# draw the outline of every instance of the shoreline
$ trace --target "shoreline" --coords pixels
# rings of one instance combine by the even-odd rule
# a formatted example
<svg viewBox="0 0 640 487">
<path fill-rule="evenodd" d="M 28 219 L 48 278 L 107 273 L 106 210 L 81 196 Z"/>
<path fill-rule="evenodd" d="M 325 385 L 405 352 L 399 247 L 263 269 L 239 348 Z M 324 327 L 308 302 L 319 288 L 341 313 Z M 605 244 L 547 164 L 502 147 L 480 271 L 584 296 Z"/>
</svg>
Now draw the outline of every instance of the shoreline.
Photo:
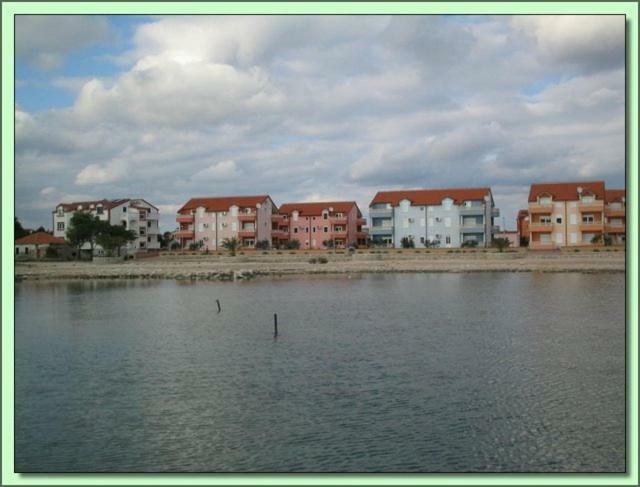
<svg viewBox="0 0 640 487">
<path fill-rule="evenodd" d="M 471 273 L 488 272 L 597 273 L 625 272 L 625 252 L 537 253 L 518 251 L 519 252 L 458 253 L 453 256 L 449 253 L 424 254 L 404 252 L 394 254 L 360 253 L 356 255 L 316 254 L 295 253 L 291 255 L 257 254 L 232 257 L 225 255 L 165 255 L 106 264 L 73 261 L 69 262 L 25 261 L 15 261 L 15 281 L 33 280 L 120 279 L 149 279 L 231 281 L 264 277 L 316 275 L 337 275 L 395 273 Z M 318 257 L 326 257 L 327 263 L 317 262 Z"/>
</svg>

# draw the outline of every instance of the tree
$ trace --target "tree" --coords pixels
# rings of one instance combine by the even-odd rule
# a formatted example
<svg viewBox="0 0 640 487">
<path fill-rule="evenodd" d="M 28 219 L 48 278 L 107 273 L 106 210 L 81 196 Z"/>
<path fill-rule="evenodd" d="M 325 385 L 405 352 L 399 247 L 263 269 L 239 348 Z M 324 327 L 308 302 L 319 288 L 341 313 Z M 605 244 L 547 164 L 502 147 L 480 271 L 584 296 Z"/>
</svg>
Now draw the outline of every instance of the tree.
<svg viewBox="0 0 640 487">
<path fill-rule="evenodd" d="M 474 248 L 478 246 L 478 241 L 476 240 L 466 240 L 462 242 L 461 247 Z"/>
<path fill-rule="evenodd" d="M 237 238 L 233 237 L 234 238 L 230 238 L 224 239 L 222 243 L 222 247 L 229 251 L 231 256 L 235 256 L 237 251 L 240 246 L 240 242 Z"/>
<path fill-rule="evenodd" d="M 113 226 L 107 223 L 106 225 L 101 225 L 100 233 L 96 237 L 96 243 L 103 247 L 108 255 L 112 255 L 115 249 L 117 256 L 120 256 L 121 248 L 127 244 L 135 240 L 136 236 L 135 232 L 128 230 L 123 226 L 118 225 Z"/>
<path fill-rule="evenodd" d="M 529 238 L 525 236 L 521 236 L 520 239 L 520 246 L 523 247 L 528 247 L 529 243 Z"/>
<path fill-rule="evenodd" d="M 43 226 L 41 226 L 37 228 L 36 232 L 40 232 L 49 233 Z"/>
<path fill-rule="evenodd" d="M 80 256 L 80 249 L 85 243 L 89 242 L 92 256 L 95 245 L 97 236 L 105 231 L 107 225 L 109 226 L 108 222 L 101 221 L 97 216 L 93 216 L 89 213 L 75 212 L 70 221 L 70 225 L 66 233 L 67 239 L 70 243 L 78 249 L 78 256 Z"/>
<path fill-rule="evenodd" d="M 268 250 L 270 249 L 270 245 L 269 240 L 265 239 L 264 240 L 260 240 L 256 242 L 255 247 L 256 249 L 261 250 Z"/>
<path fill-rule="evenodd" d="M 300 247 L 300 241 L 296 239 L 293 239 L 286 243 L 286 245 L 287 249 L 296 250 L 298 250 Z"/>
<path fill-rule="evenodd" d="M 601 234 L 596 234 L 592 237 L 591 242 L 592 244 L 596 244 L 600 243 L 601 239 Z"/>
<path fill-rule="evenodd" d="M 494 247 L 498 248 L 499 252 L 503 252 L 505 248 L 509 247 L 510 243 L 511 243 L 509 239 L 501 237 L 497 237 L 492 240 L 492 243 Z"/>
<path fill-rule="evenodd" d="M 401 240 L 401 246 L 406 249 L 409 248 L 415 248 L 415 243 L 413 238 L 411 237 L 403 237 Z"/>
<path fill-rule="evenodd" d="M 14 217 L 14 238 L 17 239 L 24 237 L 24 236 L 28 235 L 28 232 L 23 228 L 21 223 L 17 217 Z"/>
<path fill-rule="evenodd" d="M 613 243 L 613 237 L 607 234 L 603 236 L 603 242 L 605 246 L 611 246 Z"/>
</svg>

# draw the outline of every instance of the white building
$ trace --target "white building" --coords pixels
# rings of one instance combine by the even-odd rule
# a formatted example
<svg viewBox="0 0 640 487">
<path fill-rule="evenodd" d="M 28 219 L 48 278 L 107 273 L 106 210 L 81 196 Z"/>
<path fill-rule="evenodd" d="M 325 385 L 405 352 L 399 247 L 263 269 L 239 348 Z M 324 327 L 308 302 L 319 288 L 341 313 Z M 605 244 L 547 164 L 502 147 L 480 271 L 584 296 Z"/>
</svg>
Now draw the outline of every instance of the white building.
<svg viewBox="0 0 640 487">
<path fill-rule="evenodd" d="M 135 241 L 127 245 L 127 252 L 133 252 L 160 249 L 159 234 L 159 209 L 143 199 L 127 199 L 89 201 L 66 203 L 60 203 L 53 212 L 53 224 L 54 236 L 66 238 L 66 233 L 69 228 L 71 219 L 76 212 L 87 212 L 96 216 L 101 220 L 107 221 L 112 225 L 123 225 L 127 229 L 133 231 L 137 237 Z M 104 252 L 98 245 L 94 252 L 99 256 Z M 89 249 L 90 247 L 87 243 L 82 249 Z"/>
</svg>

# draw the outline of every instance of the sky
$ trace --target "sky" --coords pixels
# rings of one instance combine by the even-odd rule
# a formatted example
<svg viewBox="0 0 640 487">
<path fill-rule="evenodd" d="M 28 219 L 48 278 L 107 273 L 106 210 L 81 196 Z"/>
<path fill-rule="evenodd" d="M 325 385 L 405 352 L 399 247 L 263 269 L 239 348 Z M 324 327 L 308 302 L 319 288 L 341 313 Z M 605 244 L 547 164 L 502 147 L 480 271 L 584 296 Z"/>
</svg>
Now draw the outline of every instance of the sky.
<svg viewBox="0 0 640 487">
<path fill-rule="evenodd" d="M 377 190 L 490 186 L 501 215 L 496 224 L 514 230 L 517 210 L 526 206 L 529 187 L 532 182 L 604 180 L 609 188 L 625 187 L 625 17 L 621 16 L 120 16 L 17 16 L 16 21 L 15 195 L 17 216 L 28 228 L 51 227 L 51 212 L 58 203 L 88 199 L 141 197 L 160 208 L 162 231 L 175 229 L 175 212 L 191 197 L 269 193 L 277 205 L 295 201 L 355 200 L 364 214 Z"/>
</svg>

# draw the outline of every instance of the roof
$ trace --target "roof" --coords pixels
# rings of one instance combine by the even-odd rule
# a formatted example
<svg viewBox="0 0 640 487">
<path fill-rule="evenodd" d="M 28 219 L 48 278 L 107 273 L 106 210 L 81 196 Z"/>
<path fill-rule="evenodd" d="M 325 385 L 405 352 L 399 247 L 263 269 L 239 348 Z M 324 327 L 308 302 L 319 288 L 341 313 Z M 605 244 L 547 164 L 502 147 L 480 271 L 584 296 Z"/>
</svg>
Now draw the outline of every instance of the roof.
<svg viewBox="0 0 640 487">
<path fill-rule="evenodd" d="M 76 210 L 79 205 L 82 205 L 83 209 L 88 209 L 92 205 L 96 206 L 99 204 L 108 209 L 112 208 L 130 200 L 127 198 L 124 199 L 118 199 L 110 200 L 106 199 L 90 201 L 83 201 L 67 203 L 61 203 L 55 206 L 57 207 L 62 206 L 64 210 L 69 211 Z"/>
<path fill-rule="evenodd" d="M 440 205 L 443 199 L 448 197 L 454 200 L 456 204 L 470 200 L 483 200 L 491 191 L 489 187 L 481 187 L 477 188 L 459 188 L 437 189 L 404 190 L 392 191 L 381 191 L 376 194 L 370 204 L 371 205 L 378 203 L 389 203 L 393 206 L 397 206 L 401 200 L 406 199 L 410 201 L 414 205 Z"/>
<path fill-rule="evenodd" d="M 50 234 L 43 232 L 36 232 L 21 238 L 15 241 L 15 245 L 26 245 L 59 244 L 66 244 L 65 239 L 60 237 L 55 237 Z"/>
<path fill-rule="evenodd" d="M 257 203 L 261 203 L 270 198 L 268 195 L 257 195 L 253 196 L 238 196 L 216 197 L 204 197 L 192 198 L 178 210 L 178 213 L 186 212 L 203 206 L 208 211 L 228 211 L 231 206 L 237 206 L 241 208 L 250 207 L 256 207 Z"/>
<path fill-rule="evenodd" d="M 605 195 L 605 185 L 604 181 L 587 181 L 583 182 L 542 183 L 531 184 L 528 202 L 536 202 L 540 195 L 550 195 L 555 201 L 571 201 L 579 199 L 578 188 L 582 188 L 583 192 L 591 193 L 596 196 L 596 199 L 603 200 Z"/>
<path fill-rule="evenodd" d="M 624 189 L 613 189 L 609 190 L 605 190 L 605 199 L 607 203 L 613 202 L 616 201 L 621 201 L 623 197 L 624 199 L 626 196 L 626 190 Z"/>
<path fill-rule="evenodd" d="M 333 202 L 309 202 L 287 203 L 280 206 L 279 211 L 280 214 L 290 214 L 295 210 L 297 210 L 301 216 L 321 216 L 323 211 L 332 208 L 333 212 L 348 213 L 352 209 L 355 204 L 358 216 L 362 215 L 355 201 L 335 201 Z"/>
</svg>

